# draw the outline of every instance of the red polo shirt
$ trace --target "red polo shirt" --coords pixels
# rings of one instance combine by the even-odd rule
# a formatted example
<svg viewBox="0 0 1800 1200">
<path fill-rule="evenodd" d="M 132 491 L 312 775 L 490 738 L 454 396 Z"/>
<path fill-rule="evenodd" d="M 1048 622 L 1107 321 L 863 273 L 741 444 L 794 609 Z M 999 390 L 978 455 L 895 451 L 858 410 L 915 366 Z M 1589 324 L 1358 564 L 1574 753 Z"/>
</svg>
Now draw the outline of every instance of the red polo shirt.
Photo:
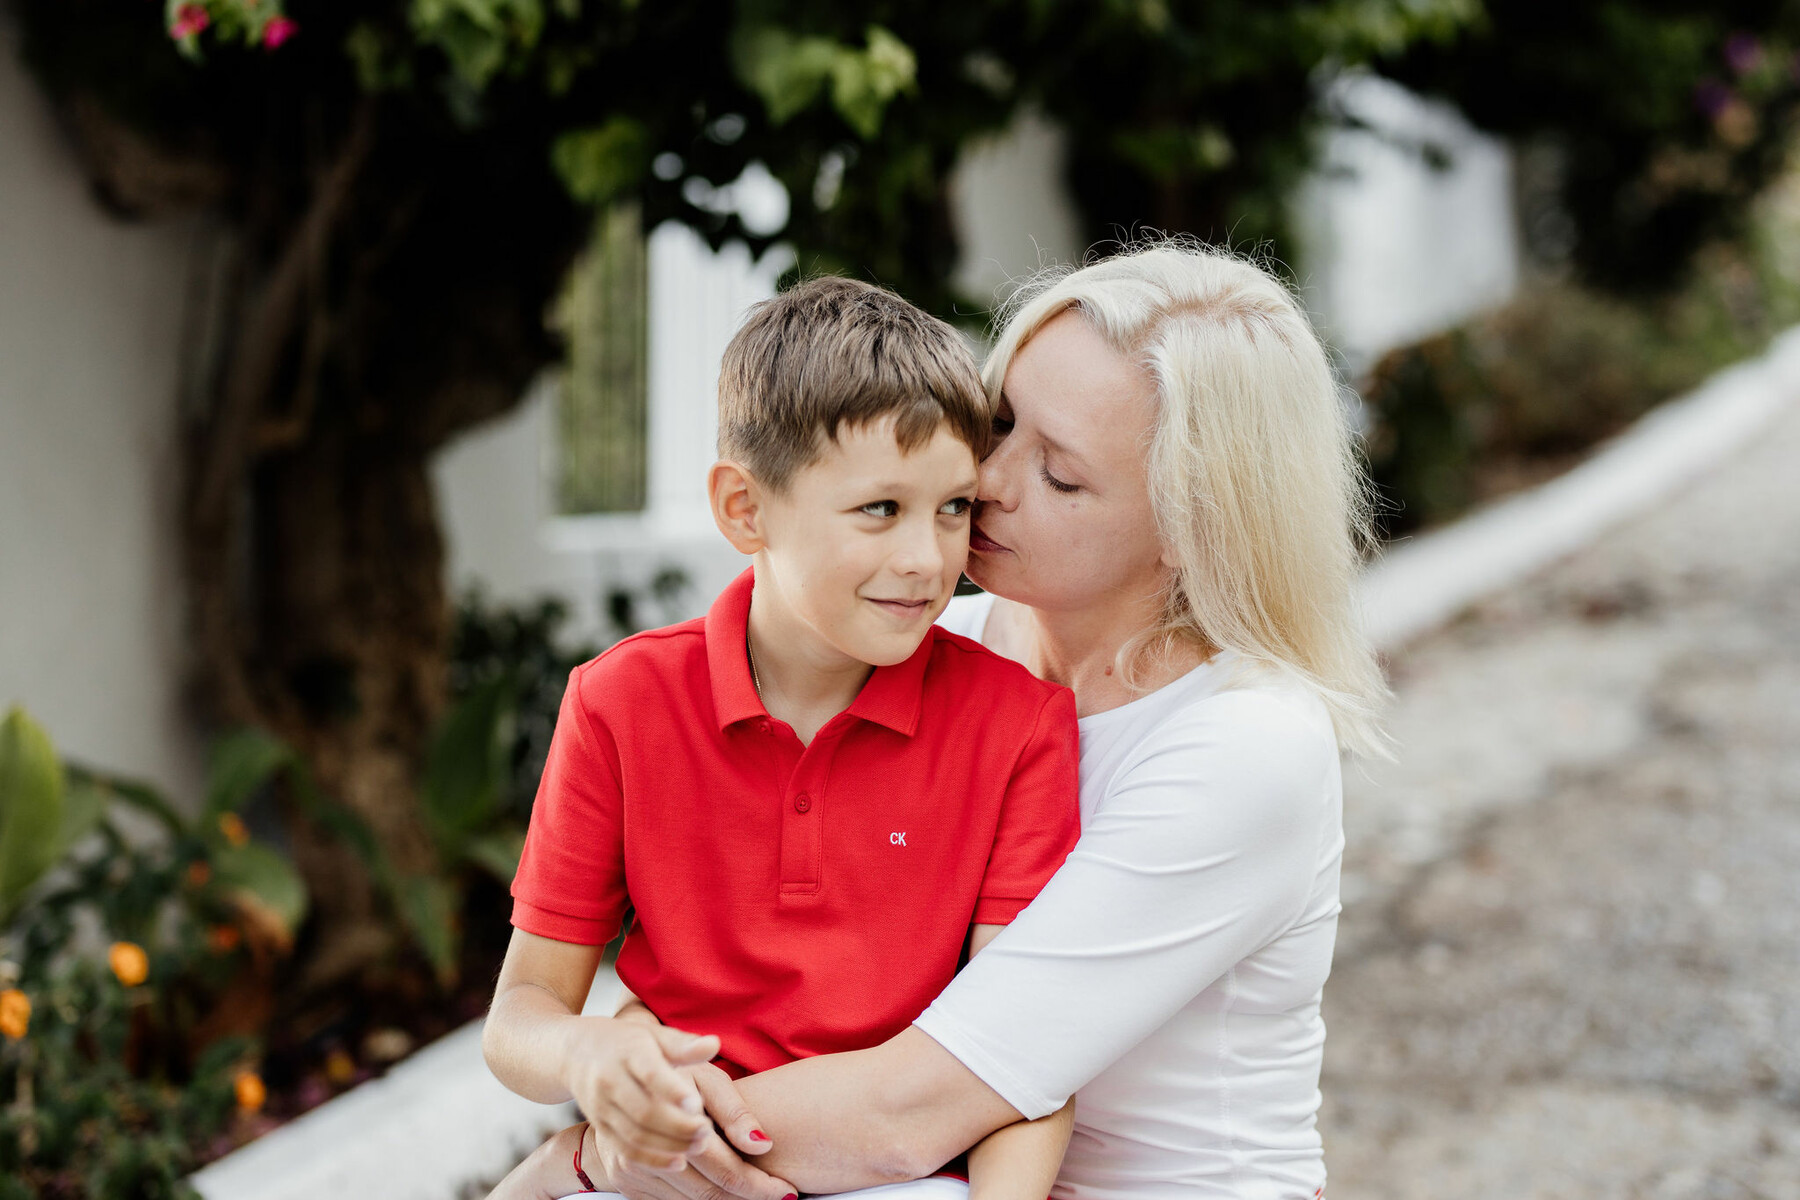
<svg viewBox="0 0 1800 1200">
<path fill-rule="evenodd" d="M 853 703 L 803 747 L 788 725 L 768 716 L 752 683 L 744 646 L 753 579 L 747 571 L 725 590 L 704 618 L 629 638 L 571 673 L 512 892 L 516 927 L 567 943 L 602 944 L 615 935 L 628 908 L 635 916 L 617 963 L 620 978 L 667 1025 L 722 1037 L 721 1058 L 756 1072 L 802 1057 L 870 1046 L 905 1028 L 952 978 L 971 923 L 1009 923 L 1059 867 L 1078 836 L 1077 726 L 1072 694 L 957 635 L 933 628 L 908 661 L 875 669 Z"/>
</svg>

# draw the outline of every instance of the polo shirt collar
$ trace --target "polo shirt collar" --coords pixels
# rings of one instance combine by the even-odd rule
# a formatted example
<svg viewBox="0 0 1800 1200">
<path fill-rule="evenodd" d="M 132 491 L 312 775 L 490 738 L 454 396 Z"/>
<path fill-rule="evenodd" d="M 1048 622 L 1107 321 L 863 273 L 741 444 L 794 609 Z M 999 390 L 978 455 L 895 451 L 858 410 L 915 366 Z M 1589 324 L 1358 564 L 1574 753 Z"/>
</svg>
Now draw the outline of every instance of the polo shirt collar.
<svg viewBox="0 0 1800 1200">
<path fill-rule="evenodd" d="M 721 731 L 739 721 L 768 716 L 751 676 L 745 647 L 753 584 L 753 569 L 747 569 L 723 590 L 708 611 L 704 627 L 710 681 L 716 717 Z M 849 715 L 881 725 L 909 737 L 915 734 L 921 709 L 923 681 L 937 631 L 933 625 L 913 654 L 901 663 L 876 668 L 847 710 Z"/>
</svg>

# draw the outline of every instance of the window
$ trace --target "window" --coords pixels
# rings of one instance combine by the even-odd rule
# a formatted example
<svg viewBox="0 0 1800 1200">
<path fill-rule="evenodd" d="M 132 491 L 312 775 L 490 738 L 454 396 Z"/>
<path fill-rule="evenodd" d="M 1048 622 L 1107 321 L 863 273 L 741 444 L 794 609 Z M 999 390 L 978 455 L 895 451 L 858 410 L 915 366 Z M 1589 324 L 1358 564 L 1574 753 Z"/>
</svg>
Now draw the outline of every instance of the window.
<svg viewBox="0 0 1800 1200">
<path fill-rule="evenodd" d="M 556 503 L 559 514 L 628 513 L 643 511 L 647 498 L 648 253 L 639 205 L 633 203 L 613 205 L 597 221 L 591 242 L 574 267 L 553 319 L 569 346 L 557 401 Z"/>
</svg>

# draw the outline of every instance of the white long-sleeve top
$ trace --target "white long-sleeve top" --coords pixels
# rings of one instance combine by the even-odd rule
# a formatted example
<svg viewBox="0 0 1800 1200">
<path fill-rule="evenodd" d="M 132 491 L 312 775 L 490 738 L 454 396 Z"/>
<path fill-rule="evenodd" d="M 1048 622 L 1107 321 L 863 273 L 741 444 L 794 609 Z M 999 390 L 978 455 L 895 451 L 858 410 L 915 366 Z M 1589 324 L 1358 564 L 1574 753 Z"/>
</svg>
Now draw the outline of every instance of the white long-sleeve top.
<svg viewBox="0 0 1800 1200">
<path fill-rule="evenodd" d="M 1029 1118 L 1053 1112 L 1078 1090 L 1075 1130 L 1053 1194 L 1060 1200 L 1144 1200 L 1174 1196 L 1298 1200 L 1320 1195 L 1326 1177 L 1316 1123 L 1324 1034 L 1319 1005 L 1336 938 L 1342 837 L 1340 759 L 1328 712 L 1314 691 L 1279 671 L 1249 668 L 1227 651 L 1152 694 L 1080 720 L 1081 840 L 1065 864 L 1032 904 L 965 969 L 915 1023 Z M 954 600 L 940 624 L 979 640 L 993 597 Z"/>
</svg>

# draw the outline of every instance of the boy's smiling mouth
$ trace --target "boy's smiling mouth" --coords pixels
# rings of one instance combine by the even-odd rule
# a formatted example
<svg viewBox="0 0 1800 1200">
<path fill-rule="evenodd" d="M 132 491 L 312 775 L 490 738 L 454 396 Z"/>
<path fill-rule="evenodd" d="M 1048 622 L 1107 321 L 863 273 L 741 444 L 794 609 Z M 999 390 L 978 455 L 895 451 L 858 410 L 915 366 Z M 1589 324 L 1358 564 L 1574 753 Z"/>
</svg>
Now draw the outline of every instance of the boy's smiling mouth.
<svg viewBox="0 0 1800 1200">
<path fill-rule="evenodd" d="M 863 598 L 880 610 L 902 620 L 910 621 L 927 612 L 931 603 L 931 599 L 907 600 L 892 600 L 869 597 Z"/>
</svg>

